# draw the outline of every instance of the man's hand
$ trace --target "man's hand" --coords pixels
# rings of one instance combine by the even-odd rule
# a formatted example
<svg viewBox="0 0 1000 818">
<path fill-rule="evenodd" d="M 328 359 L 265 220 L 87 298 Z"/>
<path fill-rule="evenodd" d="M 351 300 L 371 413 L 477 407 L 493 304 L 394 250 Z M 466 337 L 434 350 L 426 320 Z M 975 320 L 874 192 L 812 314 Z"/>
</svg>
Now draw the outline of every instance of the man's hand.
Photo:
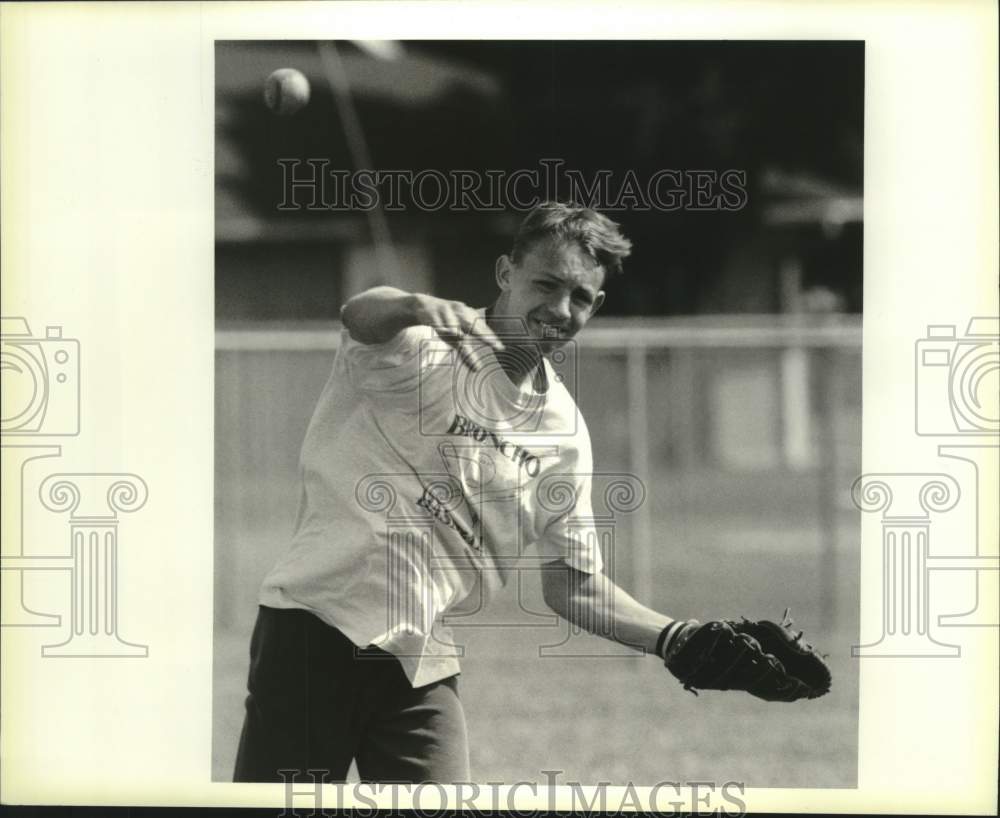
<svg viewBox="0 0 1000 818">
<path fill-rule="evenodd" d="M 485 343 L 496 351 L 502 351 L 504 346 L 483 317 L 475 310 L 462 302 L 447 300 L 424 294 L 412 294 L 412 310 L 415 324 L 430 326 L 445 340 L 457 348 L 465 341 Z"/>
</svg>

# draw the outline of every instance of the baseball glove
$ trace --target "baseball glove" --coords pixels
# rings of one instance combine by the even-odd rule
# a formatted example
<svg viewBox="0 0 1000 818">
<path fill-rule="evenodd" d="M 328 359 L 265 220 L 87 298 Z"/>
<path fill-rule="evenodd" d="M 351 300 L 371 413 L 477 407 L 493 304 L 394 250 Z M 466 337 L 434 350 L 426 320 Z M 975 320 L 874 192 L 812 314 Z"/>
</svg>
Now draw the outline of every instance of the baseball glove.
<svg viewBox="0 0 1000 818">
<path fill-rule="evenodd" d="M 696 690 L 743 690 L 763 700 L 787 702 L 822 696 L 830 690 L 831 673 L 823 657 L 802 640 L 802 631 L 794 634 L 787 610 L 780 624 L 766 620 L 716 621 L 700 624 L 694 620 L 677 629 L 666 650 L 664 659 L 667 669 L 680 680 L 686 689 L 697 694 Z"/>
</svg>

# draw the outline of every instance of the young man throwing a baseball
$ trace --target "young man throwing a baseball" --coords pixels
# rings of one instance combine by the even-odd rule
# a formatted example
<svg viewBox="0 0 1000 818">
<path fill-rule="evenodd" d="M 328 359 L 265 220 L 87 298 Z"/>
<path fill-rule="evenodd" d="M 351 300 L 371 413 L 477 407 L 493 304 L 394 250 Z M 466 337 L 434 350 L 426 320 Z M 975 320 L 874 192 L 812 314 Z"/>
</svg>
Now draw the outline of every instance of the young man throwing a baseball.
<svg viewBox="0 0 1000 818">
<path fill-rule="evenodd" d="M 545 601 L 558 615 L 582 628 L 662 658 L 688 688 L 745 689 L 764 698 L 789 700 L 814 695 L 824 685 L 801 682 L 773 656 L 789 641 L 809 662 L 811 655 L 778 626 L 748 634 L 735 623 L 678 621 L 641 605 L 605 575 L 590 507 L 592 460 L 588 429 L 552 365 L 551 358 L 582 329 L 604 302 L 604 285 L 631 250 L 615 223 L 586 207 L 548 203 L 530 212 L 518 231 L 511 252 L 496 261 L 497 301 L 487 309 L 381 286 L 356 296 L 344 306 L 342 344 L 301 450 L 302 497 L 292 546 L 264 580 L 252 643 L 246 714 L 235 770 L 235 781 L 280 781 L 280 770 L 329 769 L 329 780 L 343 780 L 353 760 L 363 780 L 374 782 L 468 781 L 469 772 L 465 722 L 455 680 L 460 668 L 442 615 L 474 609 L 524 564 L 525 549 L 533 547 Z"/>
</svg>

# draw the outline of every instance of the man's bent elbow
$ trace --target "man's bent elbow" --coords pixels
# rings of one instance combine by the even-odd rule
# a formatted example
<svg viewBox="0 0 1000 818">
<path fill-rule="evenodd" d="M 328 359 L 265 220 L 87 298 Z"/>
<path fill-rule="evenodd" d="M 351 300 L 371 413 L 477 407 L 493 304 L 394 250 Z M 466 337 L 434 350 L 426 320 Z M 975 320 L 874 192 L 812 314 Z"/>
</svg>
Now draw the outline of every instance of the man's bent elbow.
<svg viewBox="0 0 1000 818">
<path fill-rule="evenodd" d="M 369 289 L 353 296 L 341 307 L 340 314 L 341 322 L 355 341 L 366 344 L 372 344 L 390 340 L 407 322 L 405 318 L 405 307 L 408 302 L 409 294 L 395 288 L 381 286 Z"/>
<path fill-rule="evenodd" d="M 364 294 L 354 296 L 342 305 L 340 312 L 340 319 L 343 325 L 349 332 L 352 338 L 358 341 L 359 318 L 358 314 L 361 307 L 359 300 Z"/>
</svg>

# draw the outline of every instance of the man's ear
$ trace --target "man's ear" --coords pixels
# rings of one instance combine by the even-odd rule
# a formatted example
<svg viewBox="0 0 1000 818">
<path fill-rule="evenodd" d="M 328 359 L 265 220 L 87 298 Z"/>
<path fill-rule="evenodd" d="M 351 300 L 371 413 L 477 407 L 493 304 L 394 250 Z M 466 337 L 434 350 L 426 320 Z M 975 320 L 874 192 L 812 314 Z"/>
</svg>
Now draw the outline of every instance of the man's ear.
<svg viewBox="0 0 1000 818">
<path fill-rule="evenodd" d="M 597 312 L 603 304 L 607 294 L 602 290 L 597 293 L 591 307 L 590 314 L 592 316 L 597 313 Z"/>
<path fill-rule="evenodd" d="M 508 255 L 504 254 L 498 258 L 495 267 L 495 276 L 497 285 L 501 291 L 505 292 L 510 289 L 511 283 L 512 268 L 513 264 Z"/>
</svg>

